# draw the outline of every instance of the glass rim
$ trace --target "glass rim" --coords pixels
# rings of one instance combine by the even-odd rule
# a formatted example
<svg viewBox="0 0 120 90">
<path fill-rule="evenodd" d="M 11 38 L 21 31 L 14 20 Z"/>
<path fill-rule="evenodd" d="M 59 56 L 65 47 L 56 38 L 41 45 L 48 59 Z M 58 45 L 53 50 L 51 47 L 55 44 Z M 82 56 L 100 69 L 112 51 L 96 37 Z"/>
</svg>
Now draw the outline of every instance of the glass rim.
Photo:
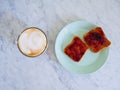
<svg viewBox="0 0 120 90">
<path fill-rule="evenodd" d="M 39 28 L 35 27 L 27 27 L 29 28 L 25 28 L 18 36 L 17 41 L 17 46 L 20 52 L 24 55 L 28 57 L 32 57 L 30 58 L 34 57 L 37 57 L 44 53 L 46 50 L 48 46 L 48 40 L 47 36 L 43 30 Z M 34 29 L 40 30 L 45 36 L 46 40 L 46 44 L 44 50 L 40 53 L 36 55 L 31 56 L 26 54 L 20 49 L 19 42 L 18 42 L 20 37 L 26 30 L 31 29 L 33 28 Z"/>
</svg>

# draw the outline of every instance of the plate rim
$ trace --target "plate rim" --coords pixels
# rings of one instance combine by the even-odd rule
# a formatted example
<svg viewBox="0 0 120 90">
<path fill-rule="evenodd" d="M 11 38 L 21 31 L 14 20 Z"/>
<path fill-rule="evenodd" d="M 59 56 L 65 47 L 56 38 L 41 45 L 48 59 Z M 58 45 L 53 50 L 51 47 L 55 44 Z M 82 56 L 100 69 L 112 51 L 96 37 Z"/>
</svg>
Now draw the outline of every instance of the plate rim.
<svg viewBox="0 0 120 90">
<path fill-rule="evenodd" d="M 61 62 L 58 57 L 56 49 L 57 46 L 56 45 L 58 39 L 61 32 L 63 32 L 64 28 L 65 28 L 69 25 L 75 23 L 84 21 L 85 22 L 90 23 L 94 25 L 94 24 L 85 20 L 77 20 L 79 21 L 74 21 L 65 25 L 61 30 L 62 31 L 59 31 L 56 37 L 55 42 L 55 47 L 54 47 L 56 58 L 57 56 L 58 61 L 60 64 L 61 66 L 62 64 L 62 68 L 63 66 L 66 70 L 76 74 L 88 74 L 93 73 L 97 71 L 101 68 L 103 67 L 101 66 L 105 66 L 104 65 L 107 60 L 109 53 L 109 47 L 105 48 L 108 50 L 106 51 L 107 53 L 104 58 L 105 59 L 101 65 L 94 70 L 86 73 L 87 72 L 83 73 L 71 70 L 65 67 Z M 96 25 L 95 25 L 96 27 L 98 26 Z"/>
</svg>

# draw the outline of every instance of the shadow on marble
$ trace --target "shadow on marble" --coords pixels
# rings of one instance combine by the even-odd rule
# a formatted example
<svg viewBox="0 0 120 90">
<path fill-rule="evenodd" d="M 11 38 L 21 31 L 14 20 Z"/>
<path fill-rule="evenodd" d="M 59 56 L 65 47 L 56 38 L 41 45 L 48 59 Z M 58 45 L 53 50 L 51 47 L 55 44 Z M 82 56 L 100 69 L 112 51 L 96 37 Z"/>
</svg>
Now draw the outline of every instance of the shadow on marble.
<svg viewBox="0 0 120 90">
<path fill-rule="evenodd" d="M 0 37 L 4 40 L 5 40 L 10 43 L 15 44 L 16 44 L 16 42 L 18 38 L 18 37 L 22 31 L 26 28 L 27 25 L 16 17 L 12 15 L 9 13 L 5 13 L 1 15 L 0 20 L 0 29 L 1 27 L 0 32 Z"/>
<path fill-rule="evenodd" d="M 61 28 L 65 28 L 63 27 L 70 23 L 76 21 L 81 20 L 83 20 L 78 17 L 74 17 L 70 18 L 72 17 L 68 18 L 63 19 L 63 18 L 57 21 L 54 25 L 55 26 L 52 26 L 51 30 L 48 31 L 48 37 L 49 45 L 47 51 L 48 54 L 50 59 L 58 63 L 59 63 L 55 54 L 55 41 L 59 32 L 63 29 Z"/>
</svg>

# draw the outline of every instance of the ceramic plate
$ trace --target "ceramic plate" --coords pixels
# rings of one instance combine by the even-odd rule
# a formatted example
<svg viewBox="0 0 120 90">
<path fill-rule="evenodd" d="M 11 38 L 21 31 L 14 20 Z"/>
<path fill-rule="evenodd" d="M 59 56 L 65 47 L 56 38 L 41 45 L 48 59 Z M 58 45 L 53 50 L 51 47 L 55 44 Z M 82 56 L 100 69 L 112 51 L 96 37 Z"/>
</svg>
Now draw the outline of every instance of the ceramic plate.
<svg viewBox="0 0 120 90">
<path fill-rule="evenodd" d="M 63 66 L 63 67 L 72 72 L 80 74 L 87 74 L 93 72 L 97 70 L 103 65 L 106 60 L 108 56 L 109 48 L 106 48 L 97 53 L 94 53 L 88 49 L 84 55 L 79 62 L 75 62 L 64 53 L 64 48 L 72 41 L 74 36 L 79 36 L 83 41 L 83 35 L 92 29 L 96 27 L 97 27 L 97 26 L 93 24 L 86 21 L 78 21 L 71 23 L 66 26 L 61 30 L 56 39 L 55 48 L 55 52 L 57 57 L 59 61 Z"/>
</svg>

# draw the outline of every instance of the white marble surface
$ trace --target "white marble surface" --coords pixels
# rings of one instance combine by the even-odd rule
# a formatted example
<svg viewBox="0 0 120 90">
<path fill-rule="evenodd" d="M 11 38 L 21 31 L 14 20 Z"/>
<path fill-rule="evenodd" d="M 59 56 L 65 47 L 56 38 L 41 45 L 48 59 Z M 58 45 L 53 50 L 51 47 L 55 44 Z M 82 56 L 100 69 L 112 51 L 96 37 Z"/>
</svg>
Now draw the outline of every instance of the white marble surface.
<svg viewBox="0 0 120 90">
<path fill-rule="evenodd" d="M 119 42 L 120 36 L 120 0 L 0 0 L 0 90 L 120 90 L 120 40 Z M 67 24 L 73 21 L 78 20 L 82 20 L 80 19 L 85 19 L 89 21 L 102 27 L 110 40 L 111 40 L 112 44 L 110 47 L 110 51 L 108 59 L 104 66 L 97 71 L 93 73 L 86 75 L 77 75 L 65 70 L 58 62 L 55 56 L 54 47 L 55 39 L 59 31 Z M 49 44 L 48 48 L 45 53 L 38 57 L 30 58 L 26 57 L 20 53 L 17 47 L 16 42 L 18 36 L 26 27 L 30 27 L 32 26 L 37 27 L 43 29 L 47 35 L 49 40 Z"/>
</svg>

